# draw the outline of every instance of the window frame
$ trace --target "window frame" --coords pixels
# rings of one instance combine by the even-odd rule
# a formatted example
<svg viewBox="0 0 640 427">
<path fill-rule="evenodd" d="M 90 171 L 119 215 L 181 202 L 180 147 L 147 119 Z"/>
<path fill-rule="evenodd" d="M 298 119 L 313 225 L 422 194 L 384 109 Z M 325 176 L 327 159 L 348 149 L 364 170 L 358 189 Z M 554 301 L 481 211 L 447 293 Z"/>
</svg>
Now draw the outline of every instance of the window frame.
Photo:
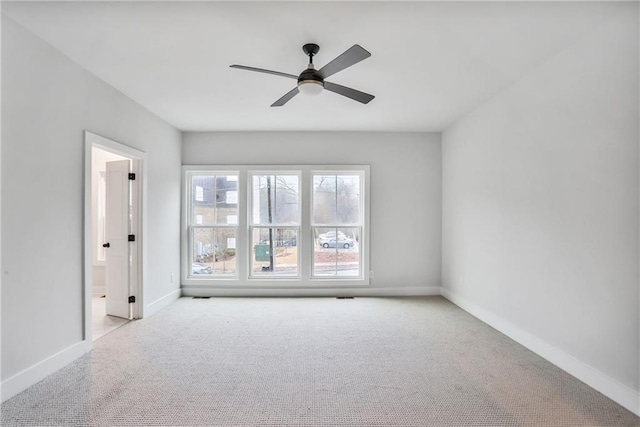
<svg viewBox="0 0 640 427">
<path fill-rule="evenodd" d="M 191 265 L 196 262 L 193 258 L 194 236 L 195 229 L 211 229 L 214 234 L 214 239 L 217 230 L 230 229 L 236 229 L 235 242 L 237 247 L 239 228 L 238 224 L 214 222 L 208 223 L 205 220 L 201 225 L 196 222 L 197 217 L 192 208 L 195 202 L 204 202 L 204 193 L 201 189 L 202 199 L 198 199 L 198 188 L 204 188 L 196 185 L 195 195 L 192 192 L 192 177 L 197 176 L 206 175 L 216 177 L 232 175 L 240 175 L 240 172 L 236 170 L 195 170 L 183 174 L 185 187 L 183 185 L 184 199 L 184 203 L 187 209 L 186 214 L 183 218 L 183 222 L 186 234 L 182 238 L 186 243 L 186 247 L 182 245 L 182 252 L 187 255 L 187 260 L 181 265 L 182 277 L 187 279 L 201 281 L 200 277 L 217 280 L 224 279 L 235 279 L 238 275 L 238 270 L 237 265 L 234 273 L 226 274 L 215 274 L 196 275 L 191 273 L 192 270 Z M 237 216 L 239 216 L 241 207 L 237 202 Z M 216 219 L 219 213 L 216 206 L 214 212 Z M 214 257 L 214 267 L 213 271 L 215 271 L 215 254 Z M 217 204 L 214 200 L 214 206 Z"/>
<path fill-rule="evenodd" d="M 328 170 L 324 169 L 320 170 L 312 169 L 310 172 L 310 182 L 311 186 L 310 195 L 310 210 L 309 221 L 312 234 L 311 241 L 315 241 L 315 236 L 314 229 L 323 229 L 321 228 L 335 229 L 337 234 L 339 229 L 351 228 L 355 228 L 359 229 L 360 235 L 364 234 L 365 227 L 364 222 L 364 216 L 366 211 L 363 200 L 365 189 L 365 175 L 363 171 L 345 170 Z M 337 220 L 332 223 L 316 223 L 314 219 L 314 207 L 316 194 L 314 190 L 314 178 L 318 175 L 322 175 L 331 176 L 335 175 L 336 179 L 340 176 L 359 176 L 359 196 L 361 200 L 359 208 L 360 212 L 360 221 L 356 223 L 341 223 Z M 336 274 L 326 275 L 316 274 L 316 268 L 315 251 L 319 248 L 314 244 L 312 258 L 312 267 L 310 273 L 313 280 L 333 279 L 339 277 L 341 280 L 351 278 L 361 278 L 366 270 L 363 269 L 362 254 L 358 264 L 358 276 L 341 276 L 337 272 L 338 263 L 336 258 Z M 336 243 L 336 254 L 340 254 L 340 249 Z M 360 242 L 358 242 L 358 250 L 361 251 Z M 336 198 L 337 196 L 337 186 L 336 188 Z"/>
<path fill-rule="evenodd" d="M 181 273 L 181 284 L 183 288 L 206 289 L 297 289 L 301 290 L 335 288 L 344 289 L 369 286 L 370 254 L 370 165 L 183 165 L 182 170 L 182 182 Z M 313 276 L 313 246 L 314 242 L 313 225 L 313 175 L 318 173 L 361 175 L 361 202 L 362 232 L 359 251 L 360 272 L 359 276 Z M 251 275 L 251 227 L 261 227 L 256 225 L 251 226 L 251 176 L 261 174 L 280 175 L 299 174 L 299 200 L 300 220 L 296 245 L 298 252 L 298 276 Z M 192 244 L 190 236 L 189 219 L 191 214 L 190 176 L 201 174 L 224 175 L 230 172 L 238 173 L 238 218 L 236 240 L 236 272 L 234 276 L 220 275 L 204 275 L 196 277 L 190 274 Z"/>
<path fill-rule="evenodd" d="M 249 266 L 248 271 L 248 280 L 252 281 L 266 279 L 289 279 L 300 280 L 302 272 L 301 266 L 300 251 L 297 243 L 300 238 L 303 219 L 302 212 L 302 171 L 298 170 L 258 170 L 248 169 L 246 172 L 247 183 L 249 187 L 247 195 L 248 212 L 247 214 L 248 242 L 247 250 L 249 254 L 252 254 L 254 243 L 252 239 L 254 229 L 288 229 L 297 231 L 296 240 L 296 250 L 298 251 L 297 262 L 297 273 L 288 275 L 284 274 L 280 275 L 273 273 L 256 274 L 253 272 L 251 256 L 248 257 Z M 297 200 L 298 208 L 297 223 L 280 223 L 276 222 L 268 223 L 254 223 L 253 216 L 254 207 L 253 190 L 253 178 L 256 176 L 268 176 L 297 176 L 298 180 L 298 191 Z"/>
</svg>

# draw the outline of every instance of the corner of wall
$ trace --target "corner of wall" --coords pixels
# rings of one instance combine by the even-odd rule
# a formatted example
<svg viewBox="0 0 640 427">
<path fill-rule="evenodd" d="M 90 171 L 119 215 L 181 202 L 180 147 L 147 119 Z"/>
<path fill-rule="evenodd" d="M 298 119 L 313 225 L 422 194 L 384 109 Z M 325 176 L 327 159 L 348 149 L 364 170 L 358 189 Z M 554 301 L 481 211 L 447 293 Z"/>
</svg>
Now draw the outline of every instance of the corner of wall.
<svg viewBox="0 0 640 427">
<path fill-rule="evenodd" d="M 150 303 L 145 305 L 142 312 L 142 317 L 148 317 L 158 312 L 172 303 L 178 299 L 182 296 L 182 288 L 177 289 L 172 291 L 166 295 Z"/>
<path fill-rule="evenodd" d="M 472 315 L 535 353 L 550 362 L 567 372 L 586 384 L 595 389 L 640 417 L 640 393 L 621 383 L 600 371 L 557 348 L 500 317 L 459 296 L 447 289 L 442 288 L 442 296 Z"/>
</svg>

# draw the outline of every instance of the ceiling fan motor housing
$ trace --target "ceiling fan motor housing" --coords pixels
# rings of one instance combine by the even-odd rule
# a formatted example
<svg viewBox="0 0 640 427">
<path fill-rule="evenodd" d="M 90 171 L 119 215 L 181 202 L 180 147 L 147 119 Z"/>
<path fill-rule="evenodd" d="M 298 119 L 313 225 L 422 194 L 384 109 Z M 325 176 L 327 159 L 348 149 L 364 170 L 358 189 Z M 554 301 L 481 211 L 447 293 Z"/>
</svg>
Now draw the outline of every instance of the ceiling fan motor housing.
<svg viewBox="0 0 640 427">
<path fill-rule="evenodd" d="M 301 72 L 298 78 L 298 86 L 302 83 L 315 83 L 324 86 L 324 80 L 317 70 L 314 68 L 309 68 Z"/>
</svg>

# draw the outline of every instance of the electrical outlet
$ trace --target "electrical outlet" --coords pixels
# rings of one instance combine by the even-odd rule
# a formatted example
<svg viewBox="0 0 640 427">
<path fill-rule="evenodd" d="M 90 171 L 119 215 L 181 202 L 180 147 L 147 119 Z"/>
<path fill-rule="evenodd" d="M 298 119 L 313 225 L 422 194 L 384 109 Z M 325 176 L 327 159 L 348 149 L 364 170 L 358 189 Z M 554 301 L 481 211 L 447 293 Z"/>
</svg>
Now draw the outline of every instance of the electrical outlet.
<svg viewBox="0 0 640 427">
<path fill-rule="evenodd" d="M 370 277 L 371 279 L 374 278 L 374 272 L 372 269 L 370 272 Z"/>
</svg>

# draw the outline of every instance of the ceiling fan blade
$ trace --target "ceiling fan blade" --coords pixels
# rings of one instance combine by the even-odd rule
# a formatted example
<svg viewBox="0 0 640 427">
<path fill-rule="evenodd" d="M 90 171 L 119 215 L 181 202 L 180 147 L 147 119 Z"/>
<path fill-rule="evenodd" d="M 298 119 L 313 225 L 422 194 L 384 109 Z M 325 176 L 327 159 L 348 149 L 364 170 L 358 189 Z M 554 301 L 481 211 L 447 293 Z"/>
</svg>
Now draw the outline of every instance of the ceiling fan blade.
<svg viewBox="0 0 640 427">
<path fill-rule="evenodd" d="M 376 97 L 366 93 L 347 87 L 324 81 L 324 88 L 329 91 L 342 95 L 346 97 L 362 103 L 367 104 Z"/>
<path fill-rule="evenodd" d="M 260 72 L 268 74 L 276 75 L 284 77 L 292 78 L 297 80 L 298 76 L 286 73 L 275 71 L 258 68 L 239 65 L 234 64 L 234 65 L 229 66 L 232 68 L 236 68 L 251 71 Z"/>
<path fill-rule="evenodd" d="M 323 78 L 326 78 L 355 64 L 371 56 L 371 54 L 363 48 L 356 44 L 327 64 L 318 71 Z"/>
<path fill-rule="evenodd" d="M 290 91 L 275 102 L 270 106 L 273 107 L 277 107 L 282 106 L 286 103 L 292 98 L 299 93 L 298 87 L 296 87 Z"/>
</svg>

